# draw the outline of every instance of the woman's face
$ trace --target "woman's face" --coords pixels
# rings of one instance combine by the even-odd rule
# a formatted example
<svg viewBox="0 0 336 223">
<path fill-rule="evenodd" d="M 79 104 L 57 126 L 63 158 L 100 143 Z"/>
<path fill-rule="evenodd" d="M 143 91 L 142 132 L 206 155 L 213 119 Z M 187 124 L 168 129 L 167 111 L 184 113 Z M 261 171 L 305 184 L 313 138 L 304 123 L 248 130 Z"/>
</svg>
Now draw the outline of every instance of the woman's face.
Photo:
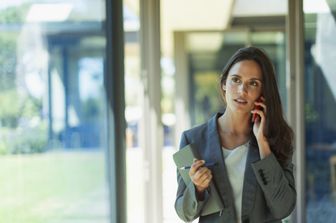
<svg viewBox="0 0 336 223">
<path fill-rule="evenodd" d="M 262 72 L 260 67 L 255 61 L 251 60 L 243 60 L 233 65 L 229 71 L 226 82 L 222 87 L 225 92 L 225 97 L 228 109 L 237 112 L 244 112 L 249 113 L 254 107 L 254 102 L 261 96 L 262 90 Z"/>
</svg>

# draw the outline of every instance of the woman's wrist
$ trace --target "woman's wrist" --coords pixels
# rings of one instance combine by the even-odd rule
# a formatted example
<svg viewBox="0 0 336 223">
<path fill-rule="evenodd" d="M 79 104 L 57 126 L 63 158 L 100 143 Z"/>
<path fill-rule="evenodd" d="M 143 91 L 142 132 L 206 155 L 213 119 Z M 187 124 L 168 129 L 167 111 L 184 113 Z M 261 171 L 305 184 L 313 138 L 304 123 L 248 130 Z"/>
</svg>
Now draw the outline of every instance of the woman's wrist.
<svg viewBox="0 0 336 223">
<path fill-rule="evenodd" d="M 205 196 L 205 192 L 206 188 L 200 188 L 196 186 L 195 185 L 196 189 L 196 196 L 198 201 L 203 201 Z"/>
<path fill-rule="evenodd" d="M 268 143 L 268 142 L 267 138 L 263 135 L 261 136 L 256 137 L 256 139 L 259 145 L 260 142 L 261 143 Z"/>
<path fill-rule="evenodd" d="M 259 146 L 260 158 L 262 159 L 270 155 L 271 154 L 271 150 L 270 149 L 269 144 L 266 137 L 262 136 L 263 137 L 257 138 L 258 148 Z"/>
</svg>

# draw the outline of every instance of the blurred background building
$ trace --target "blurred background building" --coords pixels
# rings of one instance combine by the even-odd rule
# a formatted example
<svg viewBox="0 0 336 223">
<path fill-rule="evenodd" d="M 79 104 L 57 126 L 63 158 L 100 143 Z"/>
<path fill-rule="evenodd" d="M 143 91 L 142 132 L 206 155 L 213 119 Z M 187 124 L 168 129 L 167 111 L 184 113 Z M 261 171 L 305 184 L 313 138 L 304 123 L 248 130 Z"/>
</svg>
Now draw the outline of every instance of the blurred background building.
<svg viewBox="0 0 336 223">
<path fill-rule="evenodd" d="M 174 211 L 176 187 L 176 170 L 171 157 L 178 148 L 180 134 L 186 129 L 205 121 L 215 113 L 224 109 L 218 90 L 218 78 L 229 57 L 239 48 L 251 45 L 263 48 L 271 58 L 277 73 L 277 79 L 286 118 L 295 131 L 295 154 L 294 158 L 298 197 L 296 210 L 283 222 L 300 223 L 332 223 L 336 217 L 336 90 L 335 62 L 336 58 L 336 2 L 331 0 L 215 0 L 211 1 L 195 0 L 22 0 L 0 0 L 0 183 L 0 222 L 15 223 L 106 223 L 110 222 L 165 223 L 181 222 Z"/>
</svg>

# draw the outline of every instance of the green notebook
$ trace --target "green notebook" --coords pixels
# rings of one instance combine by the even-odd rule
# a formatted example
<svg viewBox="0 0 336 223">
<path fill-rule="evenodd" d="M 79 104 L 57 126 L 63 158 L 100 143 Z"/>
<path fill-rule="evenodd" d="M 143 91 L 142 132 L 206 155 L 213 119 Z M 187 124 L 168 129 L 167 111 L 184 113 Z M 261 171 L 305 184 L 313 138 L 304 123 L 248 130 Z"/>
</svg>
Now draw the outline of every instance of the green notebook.
<svg viewBox="0 0 336 223">
<path fill-rule="evenodd" d="M 202 159 L 199 157 L 198 153 L 192 149 L 192 144 L 189 144 L 181 149 L 177 152 L 173 154 L 173 158 L 178 170 L 186 185 L 188 185 L 191 181 L 190 177 L 189 176 L 189 169 L 181 169 L 181 167 L 190 166 L 192 165 L 193 161 L 194 158 L 198 159 Z M 210 196 L 207 202 L 203 208 L 201 212 L 201 216 L 203 216 L 211 214 L 222 211 L 224 208 L 217 190 L 212 182 L 210 184 L 210 191 L 209 189 Z"/>
</svg>

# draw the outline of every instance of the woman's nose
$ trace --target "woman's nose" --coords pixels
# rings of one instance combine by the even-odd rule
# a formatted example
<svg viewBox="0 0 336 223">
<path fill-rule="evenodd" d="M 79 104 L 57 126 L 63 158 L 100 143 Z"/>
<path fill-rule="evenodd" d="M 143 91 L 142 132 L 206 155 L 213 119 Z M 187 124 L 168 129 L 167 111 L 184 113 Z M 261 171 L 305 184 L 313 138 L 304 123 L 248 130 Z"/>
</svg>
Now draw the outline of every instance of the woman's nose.
<svg viewBox="0 0 336 223">
<path fill-rule="evenodd" d="M 238 88 L 238 91 L 241 92 L 247 92 L 247 87 L 245 83 L 241 83 Z"/>
</svg>

